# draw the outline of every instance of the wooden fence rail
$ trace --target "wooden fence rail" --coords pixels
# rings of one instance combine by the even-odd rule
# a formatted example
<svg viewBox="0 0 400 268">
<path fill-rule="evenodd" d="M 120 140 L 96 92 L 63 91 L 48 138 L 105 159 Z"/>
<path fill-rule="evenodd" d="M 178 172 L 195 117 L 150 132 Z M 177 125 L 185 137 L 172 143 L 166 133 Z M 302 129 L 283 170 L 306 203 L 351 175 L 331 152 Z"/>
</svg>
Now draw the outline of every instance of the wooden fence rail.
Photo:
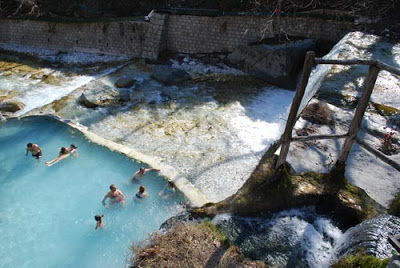
<svg viewBox="0 0 400 268">
<path fill-rule="evenodd" d="M 333 139 L 346 138 L 348 135 L 348 133 L 344 134 L 340 134 L 330 135 L 320 135 L 306 136 L 302 136 L 292 137 L 291 141 L 301 141 L 316 140 L 329 139 Z"/>
<path fill-rule="evenodd" d="M 306 55 L 300 82 L 292 103 L 284 132 L 281 138 L 281 148 L 277 163 L 275 168 L 278 169 L 286 160 L 291 141 L 303 141 L 321 139 L 331 139 L 346 138 L 338 159 L 334 167 L 337 171 L 344 172 L 344 167 L 353 144 L 355 140 L 369 151 L 400 172 L 400 165 L 377 151 L 367 144 L 357 138 L 363 116 L 367 107 L 380 70 L 384 70 L 400 76 L 400 70 L 396 68 L 376 60 L 347 60 L 329 59 L 315 58 L 315 52 L 309 51 Z M 326 64 L 349 65 L 369 65 L 368 75 L 365 84 L 365 88 L 356 108 L 355 114 L 349 128 L 348 133 L 335 135 L 324 135 L 304 136 L 292 137 L 293 128 L 297 119 L 298 111 L 306 89 L 312 68 L 314 64 Z"/>
</svg>

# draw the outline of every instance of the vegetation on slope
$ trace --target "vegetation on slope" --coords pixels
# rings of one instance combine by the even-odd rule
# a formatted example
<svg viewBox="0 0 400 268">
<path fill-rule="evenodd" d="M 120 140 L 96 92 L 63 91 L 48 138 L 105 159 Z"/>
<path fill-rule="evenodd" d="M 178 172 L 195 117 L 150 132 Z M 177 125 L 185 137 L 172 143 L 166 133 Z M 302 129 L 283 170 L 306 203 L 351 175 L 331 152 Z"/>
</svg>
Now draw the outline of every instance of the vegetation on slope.
<svg viewBox="0 0 400 268">
<path fill-rule="evenodd" d="M 364 190 L 348 183 L 346 178 L 340 173 L 324 174 L 312 172 L 297 174 L 289 174 L 290 166 L 284 165 L 279 170 L 275 170 L 275 166 L 277 157 L 273 155 L 278 144 L 271 147 L 263 157 L 253 173 L 237 193 L 220 202 L 213 204 L 209 204 L 192 212 L 193 216 L 213 216 L 224 213 L 231 213 L 242 216 L 255 216 L 260 213 L 269 211 L 274 212 L 295 207 L 309 206 L 312 205 L 322 212 L 328 213 L 339 223 L 344 227 L 351 227 L 361 222 L 366 219 L 372 218 L 383 212 L 384 208 L 377 203 L 366 194 Z"/>
<path fill-rule="evenodd" d="M 389 209 L 389 214 L 399 217 L 400 217 L 400 193 L 397 193 L 391 203 Z"/>
<path fill-rule="evenodd" d="M 137 245 L 131 246 L 135 255 L 132 260 L 131 267 L 225 267 L 239 267 L 258 268 L 266 267 L 263 262 L 246 260 L 240 253 L 237 247 L 231 245 L 227 238 L 218 232 L 215 226 L 207 221 L 199 224 L 195 223 L 191 224 L 175 223 L 171 229 L 165 234 L 156 233 L 152 235 L 147 244 L 141 246 Z"/>
<path fill-rule="evenodd" d="M 364 250 L 360 250 L 354 254 L 351 254 L 339 260 L 335 263 L 331 265 L 331 268 L 356 268 L 360 267 L 367 268 L 386 268 L 390 260 L 390 258 L 382 259 L 377 258 L 373 256 L 365 254 Z"/>
</svg>

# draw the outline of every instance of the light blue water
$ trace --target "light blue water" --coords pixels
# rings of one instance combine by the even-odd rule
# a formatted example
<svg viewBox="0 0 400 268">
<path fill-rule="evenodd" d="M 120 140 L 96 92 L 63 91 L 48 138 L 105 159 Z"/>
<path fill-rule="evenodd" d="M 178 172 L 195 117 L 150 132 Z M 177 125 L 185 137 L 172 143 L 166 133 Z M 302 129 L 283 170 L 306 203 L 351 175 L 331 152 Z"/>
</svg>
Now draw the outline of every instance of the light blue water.
<svg viewBox="0 0 400 268">
<path fill-rule="evenodd" d="M 149 233 L 158 230 L 161 223 L 181 210 L 179 203 L 181 196 L 164 200 L 157 194 L 162 190 L 166 182 L 163 178 L 158 177 L 154 171 L 147 173 L 140 183 L 146 186 L 149 196 L 140 202 L 135 201 L 133 197 L 137 191 L 139 183 L 126 184 L 130 176 L 141 165 L 122 155 L 91 143 L 79 132 L 54 120 L 46 118 L 26 118 L 19 120 L 10 120 L 0 125 L 0 267 L 124 267 L 129 256 L 129 248 L 132 242 L 146 239 Z M 114 205 L 107 209 L 101 205 L 101 200 L 108 191 L 110 184 L 115 184 L 127 197 L 125 205 Z M 70 157 L 49 168 L 43 163 L 56 157 L 60 147 L 67 146 L 72 143 L 78 146 L 79 157 Z M 38 143 L 43 149 L 44 153 L 42 159 L 38 160 L 29 155 L 25 156 L 27 142 Z M 105 229 L 95 230 L 95 214 L 104 214 Z"/>
</svg>

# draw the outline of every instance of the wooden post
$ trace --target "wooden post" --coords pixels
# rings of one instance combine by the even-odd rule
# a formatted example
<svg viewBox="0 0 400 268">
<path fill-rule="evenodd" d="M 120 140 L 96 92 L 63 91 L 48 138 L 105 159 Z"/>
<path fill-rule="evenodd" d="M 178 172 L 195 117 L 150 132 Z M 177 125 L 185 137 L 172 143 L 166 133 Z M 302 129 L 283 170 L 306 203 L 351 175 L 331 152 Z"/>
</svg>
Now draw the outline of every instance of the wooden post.
<svg viewBox="0 0 400 268">
<path fill-rule="evenodd" d="M 303 70 L 300 82 L 291 106 L 290 111 L 286 125 L 285 130 L 281 138 L 282 143 L 278 160 L 275 168 L 278 169 L 282 164 L 286 162 L 286 158 L 289 150 L 289 147 L 292 136 L 292 131 L 295 124 L 298 111 L 300 105 L 305 92 L 306 86 L 307 86 L 310 75 L 314 62 L 315 56 L 315 52 L 309 50 L 306 54 Z"/>
<path fill-rule="evenodd" d="M 345 164 L 347 159 L 355 139 L 359 130 L 364 113 L 367 106 L 375 84 L 378 74 L 380 69 L 376 65 L 371 65 L 369 68 L 368 76 L 365 83 L 365 87 L 356 109 L 355 114 L 349 128 L 348 136 L 345 141 L 342 151 L 336 163 L 334 168 L 335 172 L 339 172 L 344 176 Z"/>
</svg>

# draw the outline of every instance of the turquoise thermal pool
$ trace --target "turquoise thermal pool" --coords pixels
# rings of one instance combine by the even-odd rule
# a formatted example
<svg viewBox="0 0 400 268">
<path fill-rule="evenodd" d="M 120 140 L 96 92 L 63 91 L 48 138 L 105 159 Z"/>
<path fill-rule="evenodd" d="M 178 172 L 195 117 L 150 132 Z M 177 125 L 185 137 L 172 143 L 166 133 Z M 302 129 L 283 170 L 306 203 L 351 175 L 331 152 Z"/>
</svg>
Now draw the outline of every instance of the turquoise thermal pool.
<svg viewBox="0 0 400 268">
<path fill-rule="evenodd" d="M 149 172 L 138 182 L 129 183 L 129 177 L 142 165 L 124 156 L 89 142 L 79 131 L 49 118 L 34 117 L 0 123 L 0 241 L 0 267 L 125 267 L 129 258 L 131 244 L 147 238 L 150 233 L 156 231 L 165 220 L 181 211 L 180 201 L 184 198 L 179 194 L 171 198 L 163 199 L 159 195 L 167 182 L 154 171 Z M 115 184 L 126 196 L 125 205 L 113 205 L 107 210 L 101 203 L 111 184 Z M 56 158 L 61 146 L 68 146 L 72 143 L 78 146 L 79 157 L 72 156 L 50 167 L 46 166 L 44 162 Z M 30 155 L 25 156 L 26 144 L 30 142 L 39 144 L 43 150 L 42 160 L 38 160 Z M 149 196 L 139 202 L 134 196 L 141 184 L 145 185 Z M 105 214 L 103 229 L 95 230 L 96 223 L 93 217 L 97 214 Z"/>
</svg>

